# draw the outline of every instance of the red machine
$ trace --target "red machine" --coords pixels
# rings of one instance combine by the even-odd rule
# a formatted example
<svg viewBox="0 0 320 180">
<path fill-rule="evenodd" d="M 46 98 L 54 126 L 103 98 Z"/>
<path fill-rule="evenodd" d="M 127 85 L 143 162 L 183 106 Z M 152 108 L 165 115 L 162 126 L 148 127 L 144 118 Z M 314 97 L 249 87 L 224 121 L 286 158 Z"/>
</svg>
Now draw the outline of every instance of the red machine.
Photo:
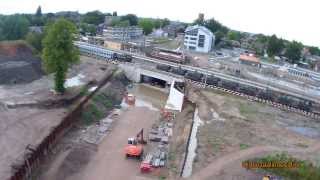
<svg viewBox="0 0 320 180">
<path fill-rule="evenodd" d="M 137 137 L 128 138 L 128 143 L 126 147 L 125 146 L 125 151 L 126 157 L 135 157 L 141 159 L 143 155 L 143 144 L 144 144 L 148 143 L 144 140 L 143 133 L 143 129 L 141 129 L 141 131 L 135 136 Z"/>
</svg>

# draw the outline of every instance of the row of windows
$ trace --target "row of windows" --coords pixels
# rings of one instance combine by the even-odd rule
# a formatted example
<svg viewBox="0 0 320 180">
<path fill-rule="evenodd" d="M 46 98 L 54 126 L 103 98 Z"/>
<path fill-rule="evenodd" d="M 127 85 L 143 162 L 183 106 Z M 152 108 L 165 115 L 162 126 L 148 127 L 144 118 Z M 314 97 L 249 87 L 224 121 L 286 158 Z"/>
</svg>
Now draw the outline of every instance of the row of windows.
<svg viewBox="0 0 320 180">
<path fill-rule="evenodd" d="M 204 47 L 205 37 L 204 35 L 199 35 L 199 39 L 198 44 L 199 47 Z"/>
</svg>

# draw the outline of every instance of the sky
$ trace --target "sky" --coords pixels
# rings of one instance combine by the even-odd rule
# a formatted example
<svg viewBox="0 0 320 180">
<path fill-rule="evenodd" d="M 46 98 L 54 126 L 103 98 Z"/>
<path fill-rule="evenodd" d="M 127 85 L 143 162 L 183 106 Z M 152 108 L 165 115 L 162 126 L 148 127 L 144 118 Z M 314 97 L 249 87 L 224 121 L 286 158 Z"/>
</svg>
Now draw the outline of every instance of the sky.
<svg viewBox="0 0 320 180">
<path fill-rule="evenodd" d="M 320 0 L 198 0 L 194 1 L 184 0 L 0 0 L 0 14 L 27 13 L 34 13 L 40 4 L 44 13 L 50 12 L 67 11 L 78 11 L 82 13 L 94 10 L 99 10 L 102 12 L 110 12 L 117 11 L 119 15 L 133 13 L 140 17 L 168 18 L 171 20 L 177 20 L 185 22 L 191 22 L 196 19 L 199 13 L 204 13 L 206 19 L 213 17 L 231 29 L 255 33 L 261 33 L 269 35 L 275 34 L 286 39 L 299 41 L 307 45 L 311 45 L 320 47 Z"/>
</svg>

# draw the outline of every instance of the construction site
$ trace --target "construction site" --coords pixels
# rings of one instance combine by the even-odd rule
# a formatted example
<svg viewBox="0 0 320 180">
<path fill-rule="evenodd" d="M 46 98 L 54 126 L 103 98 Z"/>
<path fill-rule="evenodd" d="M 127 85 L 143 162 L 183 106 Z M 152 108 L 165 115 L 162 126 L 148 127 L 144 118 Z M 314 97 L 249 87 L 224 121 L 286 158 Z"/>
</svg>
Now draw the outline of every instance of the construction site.
<svg viewBox="0 0 320 180">
<path fill-rule="evenodd" d="M 129 62 L 106 61 L 96 58 L 81 56 L 79 64 L 75 65 L 69 70 L 66 82 L 67 92 L 62 96 L 54 93 L 52 75 L 46 75 L 41 68 L 41 59 L 34 56 L 24 44 L 0 46 L 1 72 L 6 72 L 6 78 L 1 78 L 0 93 L 1 146 L 0 179 L 10 179 L 14 180 L 27 179 L 51 180 L 100 179 L 250 179 L 262 179 L 268 172 L 249 170 L 241 166 L 242 161 L 272 153 L 285 152 L 297 158 L 311 162 L 316 166 L 320 166 L 320 124 L 318 116 L 283 105 L 273 103 L 226 89 L 190 81 L 181 76 L 160 71 L 146 64 L 140 65 Z M 19 75 L 21 67 L 25 71 Z"/>
</svg>

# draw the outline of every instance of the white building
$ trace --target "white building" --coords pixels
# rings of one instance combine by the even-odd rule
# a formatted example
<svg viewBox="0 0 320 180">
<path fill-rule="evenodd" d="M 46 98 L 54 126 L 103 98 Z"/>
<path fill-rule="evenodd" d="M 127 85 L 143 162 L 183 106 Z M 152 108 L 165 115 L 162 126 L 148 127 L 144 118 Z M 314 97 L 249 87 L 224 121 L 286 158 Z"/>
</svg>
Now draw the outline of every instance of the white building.
<svg viewBox="0 0 320 180">
<path fill-rule="evenodd" d="M 189 26 L 185 31 L 184 45 L 186 49 L 194 51 L 207 53 L 211 50 L 214 45 L 215 37 L 212 32 L 205 27 L 197 25 L 193 26 Z"/>
</svg>

